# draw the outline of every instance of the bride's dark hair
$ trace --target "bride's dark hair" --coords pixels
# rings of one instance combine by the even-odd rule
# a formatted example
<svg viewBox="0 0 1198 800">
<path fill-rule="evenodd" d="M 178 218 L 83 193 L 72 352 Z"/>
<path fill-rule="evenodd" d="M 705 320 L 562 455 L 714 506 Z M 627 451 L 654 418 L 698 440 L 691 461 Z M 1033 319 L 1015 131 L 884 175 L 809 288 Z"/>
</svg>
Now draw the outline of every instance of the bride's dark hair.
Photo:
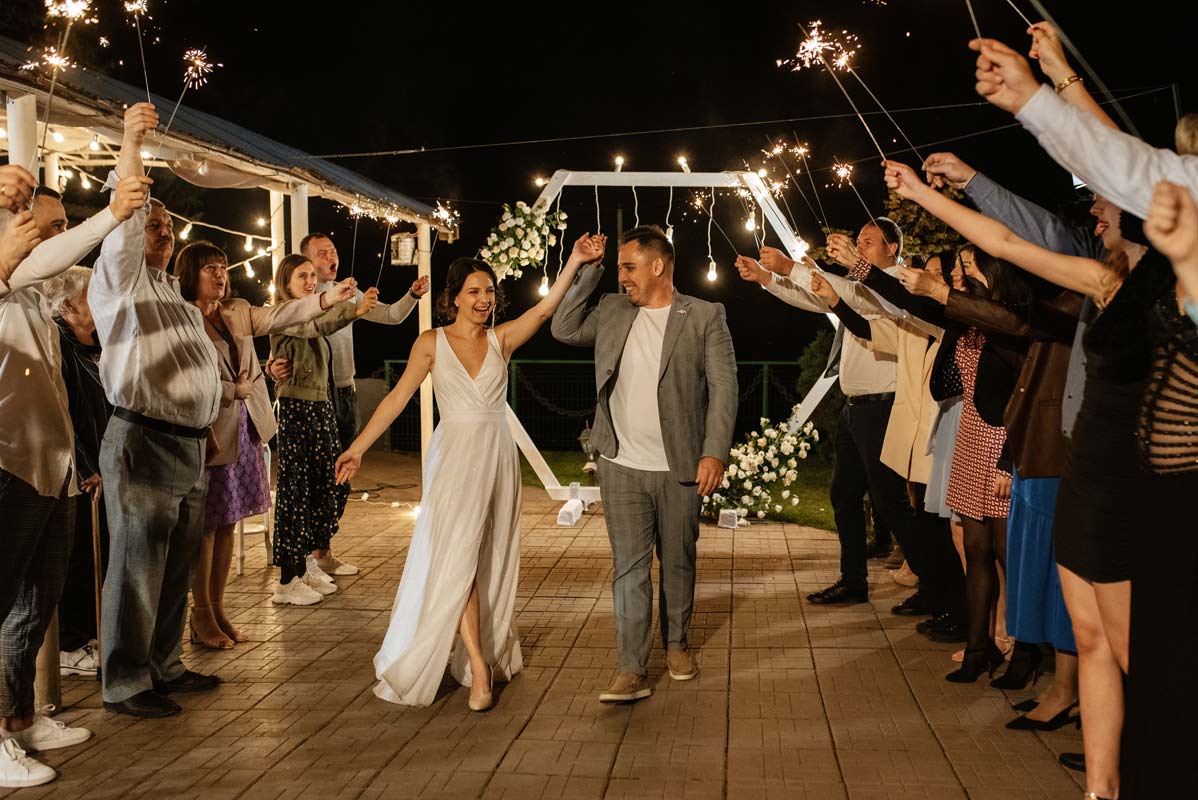
<svg viewBox="0 0 1198 800">
<path fill-rule="evenodd" d="M 485 261 L 467 257 L 461 257 L 454 260 L 449 267 L 445 286 L 437 297 L 436 308 L 437 316 L 445 324 L 451 324 L 456 318 L 457 310 L 453 303 L 454 298 L 462 291 L 465 282 L 470 275 L 479 272 L 487 274 L 495 287 L 495 304 L 492 317 L 497 318 L 504 305 L 504 297 L 494 270 Z"/>
</svg>

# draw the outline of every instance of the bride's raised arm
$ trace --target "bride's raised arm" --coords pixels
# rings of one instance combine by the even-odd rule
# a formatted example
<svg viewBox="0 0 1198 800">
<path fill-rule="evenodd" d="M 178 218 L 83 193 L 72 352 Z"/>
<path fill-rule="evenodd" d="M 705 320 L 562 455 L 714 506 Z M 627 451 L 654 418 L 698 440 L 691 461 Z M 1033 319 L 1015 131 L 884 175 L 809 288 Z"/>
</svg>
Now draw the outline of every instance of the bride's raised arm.
<svg viewBox="0 0 1198 800">
<path fill-rule="evenodd" d="M 348 482 L 360 468 L 362 456 L 389 427 L 404 409 L 431 371 L 435 358 L 435 330 L 422 332 L 414 343 L 405 369 L 397 383 L 380 404 L 366 425 L 350 446 L 336 461 L 336 480 L 338 484 Z"/>
<path fill-rule="evenodd" d="M 1101 304 L 1105 302 L 1117 285 L 1118 277 L 1101 262 L 1093 259 L 1060 254 L 1033 244 L 1019 237 L 1005 225 L 952 200 L 924 183 L 908 165 L 888 159 L 885 163 L 885 179 L 888 187 L 905 199 L 915 202 L 956 230 L 965 238 L 994 257 L 1007 261 L 1058 286 L 1085 294 Z"/>
<path fill-rule="evenodd" d="M 503 350 L 505 360 L 510 358 L 515 351 L 532 337 L 546 321 L 550 319 L 573 282 L 578 269 L 585 264 L 597 262 L 602 259 L 607 239 L 606 235 L 584 233 L 574 244 L 570 257 L 546 296 L 530 309 L 515 319 L 496 326 L 495 331 Z"/>
</svg>

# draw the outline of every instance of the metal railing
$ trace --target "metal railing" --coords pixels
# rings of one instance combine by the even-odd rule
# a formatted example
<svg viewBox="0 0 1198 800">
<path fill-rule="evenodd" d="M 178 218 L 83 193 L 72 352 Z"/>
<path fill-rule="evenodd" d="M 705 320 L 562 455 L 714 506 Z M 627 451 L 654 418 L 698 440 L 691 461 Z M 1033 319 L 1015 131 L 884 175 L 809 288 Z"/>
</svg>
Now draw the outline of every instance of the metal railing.
<svg viewBox="0 0 1198 800">
<path fill-rule="evenodd" d="M 520 359 L 509 362 L 508 401 L 539 448 L 546 450 L 573 450 L 579 447 L 578 437 L 594 416 L 595 402 L 594 362 L 590 360 L 542 359 Z M 736 430 L 737 437 L 759 428 L 761 416 L 777 420 L 788 417 L 792 408 L 800 399 L 795 387 L 801 370 L 798 362 L 774 361 L 744 361 L 738 363 L 739 403 Z M 390 428 L 390 446 L 392 450 L 414 451 L 420 448 L 420 406 L 418 393 Z M 406 359 L 384 361 L 384 379 L 388 388 L 393 387 L 407 363 Z"/>
</svg>

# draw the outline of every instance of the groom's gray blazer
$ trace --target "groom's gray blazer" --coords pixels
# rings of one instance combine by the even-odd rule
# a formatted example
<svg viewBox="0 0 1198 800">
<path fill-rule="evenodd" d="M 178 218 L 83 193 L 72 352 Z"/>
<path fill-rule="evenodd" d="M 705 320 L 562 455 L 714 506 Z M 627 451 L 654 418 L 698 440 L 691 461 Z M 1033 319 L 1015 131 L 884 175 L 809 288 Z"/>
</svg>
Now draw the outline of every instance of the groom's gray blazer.
<svg viewBox="0 0 1198 800">
<path fill-rule="evenodd" d="M 738 405 L 738 392 L 735 356 L 723 306 L 675 292 L 664 337 L 658 388 L 658 401 L 663 440 L 672 478 L 681 482 L 694 481 L 700 457 L 712 457 L 727 465 Z M 556 340 L 575 346 L 594 347 L 597 394 L 595 422 L 590 441 L 600 454 L 610 459 L 617 457 L 619 445 L 611 420 L 609 398 L 617 376 L 625 342 L 639 310 L 624 294 L 605 294 L 591 310 L 585 310 L 586 301 L 599 282 L 604 268 L 584 265 L 552 318 L 551 331 Z"/>
</svg>

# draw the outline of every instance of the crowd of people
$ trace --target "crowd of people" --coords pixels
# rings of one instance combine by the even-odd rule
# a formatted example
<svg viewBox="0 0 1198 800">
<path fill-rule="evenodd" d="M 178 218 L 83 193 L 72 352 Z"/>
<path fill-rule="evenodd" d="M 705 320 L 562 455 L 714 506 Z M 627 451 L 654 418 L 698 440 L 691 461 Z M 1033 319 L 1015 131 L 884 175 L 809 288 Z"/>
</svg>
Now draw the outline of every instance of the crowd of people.
<svg viewBox="0 0 1198 800">
<path fill-rule="evenodd" d="M 640 226 L 622 234 L 616 267 L 622 291 L 587 303 L 602 277 L 605 236 L 580 235 L 555 285 L 530 311 L 496 325 L 502 290 L 490 265 L 472 258 L 455 259 L 437 299 L 444 326 L 419 334 L 402 377 L 359 434 L 352 331 L 356 319 L 399 325 L 431 286 L 422 278 L 394 305 L 338 276 L 338 251 L 329 235 L 311 234 L 275 270 L 282 301 L 263 308 L 230 296 L 227 254 L 209 242 L 192 242 L 176 253 L 171 215 L 150 193 L 140 149 L 160 120 L 149 103 L 130 107 L 107 208 L 71 229 L 59 196 L 17 165 L 0 168 L 0 511 L 8 517 L 8 557 L 0 565 L 0 788 L 41 785 L 56 773 L 25 752 L 77 745 L 91 736 L 34 708 L 35 659 L 56 608 L 61 612 L 62 671 L 101 677 L 104 708 L 141 719 L 180 713 L 170 694 L 216 690 L 221 679 L 186 668 L 181 641 L 223 651 L 247 640 L 223 606 L 237 523 L 274 508 L 275 605 L 315 605 L 358 569 L 333 555 L 333 541 L 362 457 L 431 376 L 441 416 L 424 464 L 422 503 L 386 635 L 375 658 L 376 696 L 404 706 L 433 703 L 447 664 L 477 712 L 495 705 L 494 681 L 509 681 L 524 667 L 514 609 L 519 561 L 520 470 L 506 409 L 508 359 L 548 321 L 558 341 L 594 350 L 597 402 L 593 437 L 612 552 L 617 662 L 601 702 L 633 702 L 650 695 L 654 552 L 660 560 L 658 624 L 670 679 L 686 682 L 699 673 L 689 646 L 701 499 L 735 478 L 728 460 L 737 408 L 736 361 L 723 307 L 675 290 L 673 242 L 656 226 Z M 825 607 L 869 601 L 865 496 L 919 585 L 892 613 L 924 617 L 915 630 L 935 641 L 964 644 L 945 680 L 1023 690 L 1053 664 L 1054 680 L 1007 727 L 1040 732 L 1080 721 L 1085 753 L 1060 756 L 1085 774 L 1087 799 L 1181 796 L 1198 780 L 1174 721 L 1196 709 L 1198 554 L 1187 509 L 1198 480 L 1198 169 L 1191 119 L 1178 126 L 1177 152 L 1155 148 L 1117 129 L 1071 68 L 1051 26 L 1032 25 L 1032 53 L 1051 85 L 1041 85 L 1026 58 L 995 40 L 976 40 L 978 93 L 1019 120 L 1053 158 L 1095 191 L 1085 206 L 1054 213 L 1016 195 L 949 152 L 933 154 L 916 170 L 895 160 L 883 163 L 886 185 L 960 233 L 962 247 L 906 259 L 903 232 L 890 218 L 873 218 L 856 236 L 830 235 L 823 265 L 769 248 L 737 260 L 739 274 L 800 310 L 834 314 L 840 322 L 830 361 L 846 399 L 837 430 L 831 499 L 841 550 L 839 580 L 806 600 Z M 101 560 L 92 560 L 92 509 L 101 508 Z M 260 367 L 253 338 L 268 336 L 272 357 Z M 276 440 L 276 494 L 270 493 L 269 441 Z M 103 576 L 100 624 L 91 588 Z M 98 245 L 94 268 L 73 266 Z M 962 189 L 966 204 L 939 190 Z M 266 379 L 275 381 L 276 417 Z"/>
<path fill-rule="evenodd" d="M 903 260 L 903 232 L 887 217 L 869 221 L 854 241 L 839 233 L 828 237 L 828 263 L 795 262 L 773 248 L 737 259 L 739 273 L 793 306 L 836 315 L 842 326 L 838 377 L 847 401 L 839 421 L 832 499 L 841 547 L 841 578 L 806 599 L 816 605 L 867 601 L 865 521 L 859 498 L 866 492 L 919 580 L 916 592 L 891 610 L 898 615 L 927 615 L 915 629 L 936 642 L 964 642 L 948 682 L 972 682 L 1009 664 L 991 686 L 1019 690 L 1036 681 L 1054 652 L 1054 678 L 1006 727 L 1045 732 L 1078 721 L 1083 732 L 1084 754 L 1061 754 L 1061 763 L 1086 772 L 1087 798 L 1179 796 L 1192 788 L 1195 776 L 1172 722 L 1194 708 L 1197 551 L 1188 535 L 1188 496 L 1198 488 L 1198 223 L 1193 196 L 1198 163 L 1192 152 L 1193 117 L 1178 124 L 1177 152 L 1158 150 L 1118 130 L 1068 64 L 1054 29 L 1042 23 L 1030 27 L 1033 56 L 1053 85 L 1041 86 L 1026 59 L 1002 43 L 978 39 L 978 93 L 1016 116 L 1054 159 L 1093 189 L 1088 222 L 1073 208 L 1056 215 L 1016 195 L 949 152 L 932 154 L 918 172 L 897 160 L 884 162 L 886 185 L 960 233 L 963 247 Z M 939 188 L 962 189 L 969 203 L 957 203 Z"/>
</svg>

